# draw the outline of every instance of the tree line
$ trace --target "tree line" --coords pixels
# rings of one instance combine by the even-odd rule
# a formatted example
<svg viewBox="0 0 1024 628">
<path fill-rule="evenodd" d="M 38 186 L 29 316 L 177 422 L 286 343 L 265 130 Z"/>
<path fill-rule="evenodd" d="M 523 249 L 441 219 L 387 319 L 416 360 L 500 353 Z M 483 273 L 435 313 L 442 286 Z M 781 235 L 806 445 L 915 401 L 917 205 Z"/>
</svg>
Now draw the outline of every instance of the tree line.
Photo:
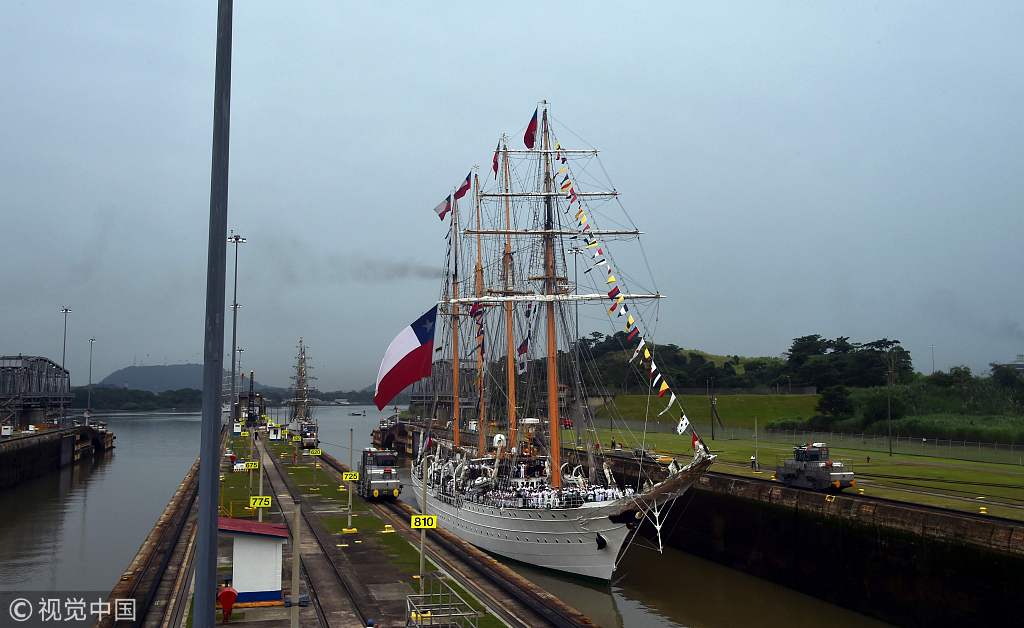
<svg viewBox="0 0 1024 628">
<path fill-rule="evenodd" d="M 202 400 L 202 393 L 199 389 L 186 388 L 155 393 L 149 391 L 132 389 L 93 386 L 91 400 L 92 409 L 97 410 L 148 411 L 173 409 L 189 411 L 201 410 Z M 88 394 L 88 387 L 72 387 L 73 399 L 72 408 L 87 408 Z"/>
<path fill-rule="evenodd" d="M 863 343 L 851 342 L 849 337 L 841 336 L 831 339 L 815 334 L 794 338 L 789 349 L 782 357 L 755 357 L 725 356 L 721 363 L 708 359 L 704 354 L 669 344 L 652 347 L 658 368 L 676 387 L 697 387 L 738 388 L 812 386 L 823 389 L 835 386 L 868 387 L 887 384 L 890 370 L 895 381 L 903 383 L 911 381 L 914 375 L 910 353 L 898 341 L 885 338 Z M 635 344 L 627 342 L 625 331 L 608 336 L 594 331 L 590 336 L 580 340 L 580 350 L 595 366 L 591 369 L 584 369 L 584 381 L 590 389 L 639 394 L 646 393 L 649 379 L 628 361 Z"/>
</svg>

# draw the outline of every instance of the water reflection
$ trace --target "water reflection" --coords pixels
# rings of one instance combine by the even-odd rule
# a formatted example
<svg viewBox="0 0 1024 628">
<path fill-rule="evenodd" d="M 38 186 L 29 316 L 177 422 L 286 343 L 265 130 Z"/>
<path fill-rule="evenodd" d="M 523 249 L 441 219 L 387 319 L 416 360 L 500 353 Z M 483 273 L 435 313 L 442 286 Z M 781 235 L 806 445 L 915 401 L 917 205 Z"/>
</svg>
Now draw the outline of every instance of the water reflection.
<svg viewBox="0 0 1024 628">
<path fill-rule="evenodd" d="M 148 415 L 112 416 L 106 419 L 117 436 L 116 449 L 98 459 L 51 473 L 0 492 L 0 568 L 0 590 L 109 590 L 136 552 L 198 452 L 199 415 Z"/>
</svg>

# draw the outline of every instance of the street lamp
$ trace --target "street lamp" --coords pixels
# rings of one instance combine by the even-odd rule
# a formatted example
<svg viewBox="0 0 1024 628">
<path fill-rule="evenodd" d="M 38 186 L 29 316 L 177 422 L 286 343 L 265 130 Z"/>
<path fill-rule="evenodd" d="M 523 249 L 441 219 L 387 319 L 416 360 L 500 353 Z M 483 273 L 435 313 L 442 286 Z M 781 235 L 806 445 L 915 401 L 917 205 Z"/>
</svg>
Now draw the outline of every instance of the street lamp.
<svg viewBox="0 0 1024 628">
<path fill-rule="evenodd" d="M 66 350 L 67 322 L 68 314 L 72 312 L 71 308 L 68 306 L 63 306 L 60 311 L 64 314 L 64 324 L 63 341 L 62 360 L 61 364 L 62 368 L 65 368 Z"/>
<path fill-rule="evenodd" d="M 68 314 L 72 312 L 71 308 L 68 306 L 62 306 L 61 311 L 64 316 L 63 338 L 62 359 L 61 365 L 63 373 L 61 373 L 62 381 L 66 371 L 65 363 L 66 356 L 67 321 Z M 60 405 L 60 416 L 62 424 L 65 418 L 64 398 L 62 395 Z M 69 385 L 68 394 L 70 391 L 70 380 L 68 376 L 67 381 Z"/>
<path fill-rule="evenodd" d="M 239 245 L 246 242 L 246 238 L 238 234 L 231 230 L 231 234 L 227 240 L 228 244 L 234 244 L 235 251 L 234 258 L 234 278 L 233 301 L 232 306 L 233 312 L 232 335 L 232 355 L 231 378 L 231 403 L 234 404 L 236 397 L 236 387 L 235 374 L 236 364 L 235 360 L 236 354 L 237 328 L 237 313 L 239 305 L 237 301 L 238 257 L 238 251 Z M 240 353 L 238 356 L 240 362 Z"/>
<path fill-rule="evenodd" d="M 88 421 L 91 414 L 91 401 L 92 379 L 92 370 L 93 346 L 96 340 L 94 337 L 89 339 L 89 364 L 88 387 L 87 399 L 86 420 L 86 425 L 88 425 Z"/>
</svg>

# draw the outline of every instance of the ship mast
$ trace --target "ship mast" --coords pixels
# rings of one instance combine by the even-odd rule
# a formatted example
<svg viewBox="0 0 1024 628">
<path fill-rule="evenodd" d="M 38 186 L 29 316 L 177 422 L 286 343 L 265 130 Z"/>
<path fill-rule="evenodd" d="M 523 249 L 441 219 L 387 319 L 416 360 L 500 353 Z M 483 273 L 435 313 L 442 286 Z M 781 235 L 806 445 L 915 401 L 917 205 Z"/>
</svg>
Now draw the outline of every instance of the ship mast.
<svg viewBox="0 0 1024 628">
<path fill-rule="evenodd" d="M 484 366 L 485 368 L 483 335 L 479 339 L 477 364 L 478 380 L 477 384 L 478 394 L 478 414 L 477 418 L 478 440 L 478 456 L 483 456 L 486 451 L 486 436 L 485 432 L 486 410 Z M 484 286 L 482 256 L 481 234 L 477 233 L 476 241 L 475 290 L 475 294 L 478 298 L 483 296 Z M 474 174 L 476 220 L 477 230 L 481 230 L 481 215 L 479 175 Z M 482 324 L 477 325 L 482 335 L 485 329 Z M 480 311 L 478 320 L 482 321 L 482 315 Z"/>
<path fill-rule="evenodd" d="M 513 301 L 507 301 L 503 304 L 506 332 L 507 360 L 506 364 L 507 384 L 507 412 L 509 433 L 508 444 L 509 448 L 517 448 L 516 369 L 514 352 L 513 317 Z M 511 213 L 509 151 L 506 137 L 504 141 L 503 160 L 503 172 L 505 196 L 505 236 L 502 271 L 505 296 L 511 296 L 512 290 Z"/>
<path fill-rule="evenodd" d="M 553 300 L 546 303 L 547 333 L 547 401 L 549 420 L 549 453 L 551 465 L 551 486 L 557 489 L 561 487 L 560 438 L 560 419 L 559 414 L 555 304 Z M 552 184 L 548 111 L 545 103 L 542 120 L 542 140 L 544 173 L 545 211 L 545 230 L 549 232 L 544 238 L 545 282 L 545 294 L 555 295 L 557 291 L 557 283 L 555 261 L 554 222 L 553 199 L 550 195 L 552 191 Z"/>
<path fill-rule="evenodd" d="M 460 366 L 459 323 L 459 305 L 456 300 L 452 305 L 452 345 L 453 349 L 452 356 L 453 373 L 452 386 L 452 403 L 453 447 L 460 448 L 460 410 L 461 403 L 459 387 Z M 452 282 L 453 299 L 457 300 L 459 296 L 458 271 L 459 267 L 458 254 L 458 199 L 453 197 L 453 202 L 451 226 L 452 232 L 452 248 L 454 252 Z"/>
</svg>

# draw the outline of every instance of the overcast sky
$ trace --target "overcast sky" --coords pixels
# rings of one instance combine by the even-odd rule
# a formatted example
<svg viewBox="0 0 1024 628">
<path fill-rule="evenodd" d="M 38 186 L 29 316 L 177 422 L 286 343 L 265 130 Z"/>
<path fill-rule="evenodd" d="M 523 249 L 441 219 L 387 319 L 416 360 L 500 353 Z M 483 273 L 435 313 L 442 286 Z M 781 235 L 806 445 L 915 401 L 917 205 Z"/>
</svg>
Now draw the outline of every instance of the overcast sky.
<svg viewBox="0 0 1024 628">
<path fill-rule="evenodd" d="M 321 389 L 361 387 L 372 382 L 387 342 L 435 300 L 445 232 L 431 209 L 474 163 L 487 168 L 496 138 L 523 129 L 538 100 L 550 99 L 554 116 L 602 151 L 602 160 L 638 226 L 660 290 L 671 297 L 662 307 L 657 339 L 723 354 L 779 355 L 798 334 L 901 339 L 914 355 L 916 369 L 930 371 L 929 344 L 941 369 L 960 363 L 979 369 L 1024 351 L 1021 286 L 1024 143 L 1024 5 L 1019 2 L 514 3 L 244 2 L 235 2 L 229 219 L 250 241 L 241 249 L 239 342 L 260 382 L 285 385 L 297 337 L 306 337 Z M 3 237 L 0 352 L 61 356 L 61 304 L 71 305 L 67 359 L 75 385 L 86 383 L 89 336 L 96 336 L 95 380 L 130 363 L 199 362 L 202 358 L 216 2 L 56 2 L 28 0 L 0 6 L 0 55 L 5 60 L 0 107 L 0 202 Z"/>
</svg>

